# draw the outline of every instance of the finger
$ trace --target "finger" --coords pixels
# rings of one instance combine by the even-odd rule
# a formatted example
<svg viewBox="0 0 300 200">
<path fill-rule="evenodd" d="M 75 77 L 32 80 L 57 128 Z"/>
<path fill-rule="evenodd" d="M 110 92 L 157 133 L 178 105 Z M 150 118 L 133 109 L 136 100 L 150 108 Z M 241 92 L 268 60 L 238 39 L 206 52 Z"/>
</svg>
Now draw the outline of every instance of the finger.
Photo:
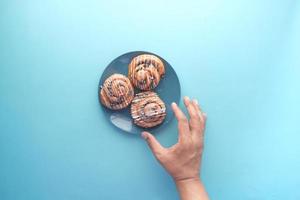
<svg viewBox="0 0 300 200">
<path fill-rule="evenodd" d="M 163 145 L 162 147 L 161 145 L 153 135 L 147 132 L 142 132 L 142 137 L 147 141 L 148 145 L 155 156 L 156 156 L 161 153 L 164 149 Z"/>
<path fill-rule="evenodd" d="M 198 111 L 200 117 L 201 125 L 201 131 L 202 129 L 201 133 L 203 134 L 205 129 L 207 117 L 207 114 L 202 111 L 199 105 L 197 100 L 194 99 L 193 102 L 193 104 Z"/>
<path fill-rule="evenodd" d="M 193 105 L 197 111 L 200 119 L 203 124 L 204 119 L 203 114 L 203 113 L 197 100 L 195 98 L 192 102 Z"/>
<path fill-rule="evenodd" d="M 176 103 L 172 103 L 172 108 L 175 115 L 178 121 L 178 127 L 179 137 L 179 141 L 180 141 L 186 137 L 190 132 L 188 120 L 184 114 L 181 110 L 177 105 Z"/>
<path fill-rule="evenodd" d="M 207 118 L 207 114 L 205 113 L 202 114 L 204 120 L 203 125 L 203 130 L 205 130 Z M 204 131 L 203 132 L 204 134 Z"/>
<path fill-rule="evenodd" d="M 206 123 L 207 116 L 206 113 L 201 113 L 201 115 L 203 119 L 203 120 L 200 121 L 202 122 L 198 122 L 201 124 L 201 128 L 198 130 L 192 131 L 192 136 L 194 140 L 199 147 L 203 148 L 204 138 Z"/>
<path fill-rule="evenodd" d="M 207 114 L 206 113 L 202 113 L 202 115 L 204 119 L 205 122 L 207 118 Z"/>
<path fill-rule="evenodd" d="M 187 109 L 191 119 L 194 119 L 199 120 L 199 113 L 197 107 L 195 106 L 194 105 L 193 101 L 190 100 L 189 97 L 184 97 L 184 103 Z"/>
<path fill-rule="evenodd" d="M 201 128 L 201 124 L 200 117 L 198 110 L 194 104 L 193 101 L 190 100 L 189 97 L 184 97 L 184 103 L 188 111 L 190 118 L 189 124 L 190 126 L 191 132 L 193 128 L 194 129 L 199 129 Z"/>
</svg>

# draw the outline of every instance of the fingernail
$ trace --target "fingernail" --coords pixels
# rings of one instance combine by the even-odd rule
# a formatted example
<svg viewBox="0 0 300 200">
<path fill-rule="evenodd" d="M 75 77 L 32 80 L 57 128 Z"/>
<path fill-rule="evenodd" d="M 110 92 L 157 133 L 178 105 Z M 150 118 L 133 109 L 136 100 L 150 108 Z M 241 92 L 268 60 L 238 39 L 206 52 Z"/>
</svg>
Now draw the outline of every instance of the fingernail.
<svg viewBox="0 0 300 200">
<path fill-rule="evenodd" d="M 147 133 L 146 132 L 142 132 L 141 136 L 146 140 L 147 138 Z"/>
<path fill-rule="evenodd" d="M 203 115 L 206 119 L 207 118 L 207 114 L 205 113 L 203 113 Z"/>
<path fill-rule="evenodd" d="M 174 102 L 172 102 L 171 106 L 176 106 L 178 105 Z"/>
<path fill-rule="evenodd" d="M 199 105 L 198 100 L 195 99 L 193 100 L 196 105 Z"/>
<path fill-rule="evenodd" d="M 187 95 L 186 97 L 185 95 L 184 100 L 189 101 L 190 99 Z"/>
</svg>

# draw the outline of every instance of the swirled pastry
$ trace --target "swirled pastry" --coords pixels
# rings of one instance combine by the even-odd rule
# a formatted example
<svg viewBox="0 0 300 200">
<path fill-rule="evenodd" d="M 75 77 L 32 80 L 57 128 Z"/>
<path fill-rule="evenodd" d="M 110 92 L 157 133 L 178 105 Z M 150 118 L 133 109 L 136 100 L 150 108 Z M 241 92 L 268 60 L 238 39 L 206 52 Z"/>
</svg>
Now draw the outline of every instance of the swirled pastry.
<svg viewBox="0 0 300 200">
<path fill-rule="evenodd" d="M 147 128 L 153 127 L 162 123 L 165 118 L 166 114 L 166 108 L 164 103 L 158 96 L 155 92 L 148 91 L 146 92 L 137 93 L 133 100 L 131 106 L 131 115 L 133 119 L 135 124 L 142 127 Z"/>
<path fill-rule="evenodd" d="M 133 58 L 129 65 L 128 74 L 129 79 L 130 79 L 134 86 L 142 90 L 150 90 L 155 88 L 159 83 L 161 79 L 161 78 L 165 73 L 165 68 L 163 62 L 156 56 L 148 54 L 143 54 Z"/>
<path fill-rule="evenodd" d="M 100 99 L 102 104 L 108 108 L 115 110 L 123 109 L 129 105 L 134 97 L 134 90 L 132 85 L 129 79 L 125 76 L 121 74 L 114 74 L 107 78 L 102 86 L 100 93 Z"/>
</svg>

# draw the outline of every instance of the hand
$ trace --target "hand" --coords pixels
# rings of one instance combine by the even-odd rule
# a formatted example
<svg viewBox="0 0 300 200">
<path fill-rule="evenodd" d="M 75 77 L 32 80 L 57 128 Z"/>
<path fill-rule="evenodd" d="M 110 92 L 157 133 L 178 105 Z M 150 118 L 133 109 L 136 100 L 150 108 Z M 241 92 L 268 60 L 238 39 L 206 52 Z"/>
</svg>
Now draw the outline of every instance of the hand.
<svg viewBox="0 0 300 200">
<path fill-rule="evenodd" d="M 172 103 L 172 108 L 176 117 L 178 121 L 178 130 L 179 134 L 178 141 L 176 144 L 169 148 L 164 148 L 156 139 L 153 135 L 147 132 L 143 132 L 142 135 L 147 142 L 153 153 L 156 158 L 166 170 L 173 178 L 177 182 L 185 180 L 198 180 L 200 174 L 199 172 L 203 149 L 203 136 L 205 128 L 206 118 L 206 114 L 202 112 L 196 100 L 191 101 L 188 97 L 184 97 L 184 103 L 188 111 L 190 117 L 190 121 L 175 103 Z"/>
<path fill-rule="evenodd" d="M 156 139 L 153 135 L 147 132 L 143 132 L 142 135 L 147 142 L 155 157 L 173 178 L 175 182 L 181 198 L 183 200 L 208 200 L 209 198 L 205 190 L 204 186 L 200 180 L 200 169 L 203 150 L 203 136 L 205 128 L 206 118 L 206 114 L 202 112 L 196 100 L 191 101 L 188 97 L 184 97 L 184 103 L 188 111 L 190 117 L 190 121 L 175 103 L 172 103 L 172 108 L 178 121 L 178 131 L 179 133 L 178 142 L 170 148 L 164 148 Z"/>
</svg>

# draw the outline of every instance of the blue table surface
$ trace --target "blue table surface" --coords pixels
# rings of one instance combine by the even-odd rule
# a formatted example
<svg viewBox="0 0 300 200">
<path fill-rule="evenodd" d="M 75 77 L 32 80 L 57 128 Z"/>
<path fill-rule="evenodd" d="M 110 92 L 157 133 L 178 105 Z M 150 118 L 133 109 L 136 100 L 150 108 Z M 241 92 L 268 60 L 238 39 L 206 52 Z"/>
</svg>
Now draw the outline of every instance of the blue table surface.
<svg viewBox="0 0 300 200">
<path fill-rule="evenodd" d="M 202 172 L 203 181 L 212 199 L 236 200 L 293 200 L 300 199 L 300 131 L 299 127 L 300 101 L 300 2 L 295 0 L 281 0 L 223 1 L 219 0 L 153 1 L 51 0 L 1 0 L 0 5 L 0 200 L 11 200 L 118 199 L 130 200 L 135 199 L 151 200 L 178 199 L 175 187 L 171 179 L 156 161 L 143 140 L 139 137 L 119 132 L 108 123 L 99 105 L 97 95 L 98 82 L 104 68 L 116 57 L 129 51 L 144 50 L 159 54 L 172 65 L 178 74 L 182 88 L 182 94 L 198 99 L 208 116 Z M 160 142 L 166 146 L 176 143 L 177 135 L 175 119 L 169 127 L 156 135 Z"/>
</svg>

